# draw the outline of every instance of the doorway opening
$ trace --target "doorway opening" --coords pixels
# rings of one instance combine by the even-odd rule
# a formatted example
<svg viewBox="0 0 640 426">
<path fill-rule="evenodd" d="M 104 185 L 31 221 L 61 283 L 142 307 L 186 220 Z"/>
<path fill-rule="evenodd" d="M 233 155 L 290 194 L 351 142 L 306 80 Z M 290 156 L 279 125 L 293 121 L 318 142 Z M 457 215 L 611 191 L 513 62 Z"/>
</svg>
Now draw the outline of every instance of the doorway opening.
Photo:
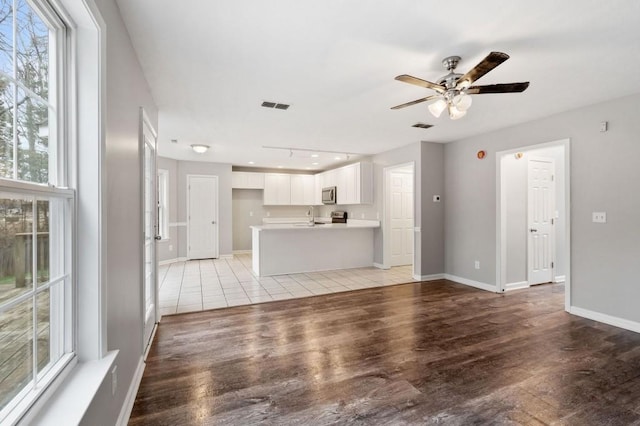
<svg viewBox="0 0 640 426">
<path fill-rule="evenodd" d="M 542 283 L 552 282 L 556 283 L 565 282 L 565 309 L 570 305 L 570 165 L 569 151 L 570 141 L 566 139 L 548 143 L 524 147 L 496 153 L 497 193 L 497 239 L 496 268 L 498 292 L 503 292 L 523 288 Z"/>
<path fill-rule="evenodd" d="M 415 208 L 414 204 L 415 196 L 415 163 L 411 162 L 384 168 L 384 208 L 383 233 L 383 268 L 387 269 L 394 266 L 411 265 L 415 271 L 414 224 Z"/>
</svg>

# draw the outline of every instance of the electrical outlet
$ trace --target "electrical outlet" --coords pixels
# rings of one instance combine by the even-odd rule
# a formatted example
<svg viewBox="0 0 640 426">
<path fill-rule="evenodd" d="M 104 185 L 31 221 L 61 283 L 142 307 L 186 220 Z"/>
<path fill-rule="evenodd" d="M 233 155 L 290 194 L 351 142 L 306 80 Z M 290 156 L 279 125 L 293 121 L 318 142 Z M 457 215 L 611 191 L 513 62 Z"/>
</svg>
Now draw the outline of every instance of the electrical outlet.
<svg viewBox="0 0 640 426">
<path fill-rule="evenodd" d="M 380 215 L 378 211 L 376 214 L 376 219 L 379 220 L 380 219 Z"/>
<path fill-rule="evenodd" d="M 168 248 L 170 252 L 173 251 L 173 245 L 169 245 Z"/>
<path fill-rule="evenodd" d="M 268 210 L 266 213 L 267 218 L 268 217 L 270 217 L 270 213 Z"/>
<path fill-rule="evenodd" d="M 361 215 L 361 219 L 365 219 L 365 215 L 363 212 Z"/>
<path fill-rule="evenodd" d="M 605 223 L 607 222 L 606 217 L 606 212 L 593 212 L 592 215 L 592 222 L 597 223 Z"/>
<path fill-rule="evenodd" d="M 117 388 L 117 364 L 112 370 L 111 374 L 112 376 L 112 396 L 116 394 L 115 393 Z"/>
<path fill-rule="evenodd" d="M 253 217 L 253 211 L 250 211 L 249 214 L 250 217 Z"/>
<path fill-rule="evenodd" d="M 480 261 L 476 260 L 475 263 L 475 269 L 480 269 Z"/>
</svg>

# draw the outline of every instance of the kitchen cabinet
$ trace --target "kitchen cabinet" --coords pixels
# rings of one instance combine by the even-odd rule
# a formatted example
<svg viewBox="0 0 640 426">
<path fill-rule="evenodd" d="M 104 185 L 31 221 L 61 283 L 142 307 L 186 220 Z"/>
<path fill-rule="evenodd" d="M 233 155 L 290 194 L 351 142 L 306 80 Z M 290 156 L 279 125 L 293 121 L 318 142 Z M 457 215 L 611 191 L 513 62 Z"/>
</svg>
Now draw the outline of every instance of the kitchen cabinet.
<svg viewBox="0 0 640 426">
<path fill-rule="evenodd" d="M 287 174 L 273 173 L 264 173 L 264 194 L 263 201 L 264 205 L 291 205 L 291 175 Z"/>
<path fill-rule="evenodd" d="M 232 174 L 232 189 L 264 189 L 265 173 L 249 172 L 243 172 L 234 171 Z"/>
<path fill-rule="evenodd" d="M 313 205 L 315 202 L 315 190 L 316 188 L 314 175 L 295 175 L 291 175 L 291 196 L 290 205 Z"/>
<path fill-rule="evenodd" d="M 332 178 L 337 188 L 337 205 L 365 204 L 369 204 L 373 203 L 373 167 L 371 163 L 359 162 L 330 171 L 334 173 Z"/>
</svg>

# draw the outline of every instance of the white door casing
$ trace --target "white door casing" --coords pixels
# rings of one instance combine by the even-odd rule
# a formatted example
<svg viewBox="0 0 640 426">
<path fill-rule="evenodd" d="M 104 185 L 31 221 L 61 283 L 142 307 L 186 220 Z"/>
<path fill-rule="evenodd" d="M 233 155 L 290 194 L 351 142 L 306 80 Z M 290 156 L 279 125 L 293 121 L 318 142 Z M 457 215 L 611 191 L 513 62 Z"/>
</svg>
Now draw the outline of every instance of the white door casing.
<svg viewBox="0 0 640 426">
<path fill-rule="evenodd" d="M 413 224 L 414 220 L 413 213 L 414 208 L 413 203 L 413 173 L 402 171 L 391 171 L 390 178 L 390 208 L 389 212 L 390 216 L 391 260 L 390 266 L 396 266 L 412 264 L 413 260 L 413 237 L 414 233 Z"/>
<path fill-rule="evenodd" d="M 218 232 L 219 228 L 218 221 L 218 177 L 207 175 L 187 175 L 187 182 L 187 259 L 194 259 L 218 258 Z"/>
<path fill-rule="evenodd" d="M 156 133 L 143 110 L 141 110 L 140 136 L 142 147 L 142 196 L 143 256 L 143 284 L 142 288 L 143 298 L 143 348 L 145 352 L 150 344 L 157 318 L 157 273 L 156 250 L 156 237 L 158 233 L 157 198 Z"/>
<path fill-rule="evenodd" d="M 531 157 L 528 161 L 528 215 L 527 226 L 528 242 L 527 246 L 528 250 L 527 256 L 528 284 L 533 285 L 553 281 L 553 273 L 555 254 L 555 229 L 554 225 L 555 207 L 555 166 L 554 159 L 542 157 Z"/>
</svg>

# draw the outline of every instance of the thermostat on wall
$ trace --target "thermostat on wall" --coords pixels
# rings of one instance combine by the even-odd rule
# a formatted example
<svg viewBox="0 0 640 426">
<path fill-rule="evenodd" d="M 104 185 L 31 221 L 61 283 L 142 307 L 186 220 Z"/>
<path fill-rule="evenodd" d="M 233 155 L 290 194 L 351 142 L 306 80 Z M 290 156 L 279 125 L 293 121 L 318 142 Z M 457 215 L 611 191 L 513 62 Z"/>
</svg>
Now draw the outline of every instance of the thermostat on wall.
<svg viewBox="0 0 640 426">
<path fill-rule="evenodd" d="M 433 202 L 439 202 L 441 201 L 441 197 L 438 195 L 434 195 L 433 198 Z"/>
</svg>

